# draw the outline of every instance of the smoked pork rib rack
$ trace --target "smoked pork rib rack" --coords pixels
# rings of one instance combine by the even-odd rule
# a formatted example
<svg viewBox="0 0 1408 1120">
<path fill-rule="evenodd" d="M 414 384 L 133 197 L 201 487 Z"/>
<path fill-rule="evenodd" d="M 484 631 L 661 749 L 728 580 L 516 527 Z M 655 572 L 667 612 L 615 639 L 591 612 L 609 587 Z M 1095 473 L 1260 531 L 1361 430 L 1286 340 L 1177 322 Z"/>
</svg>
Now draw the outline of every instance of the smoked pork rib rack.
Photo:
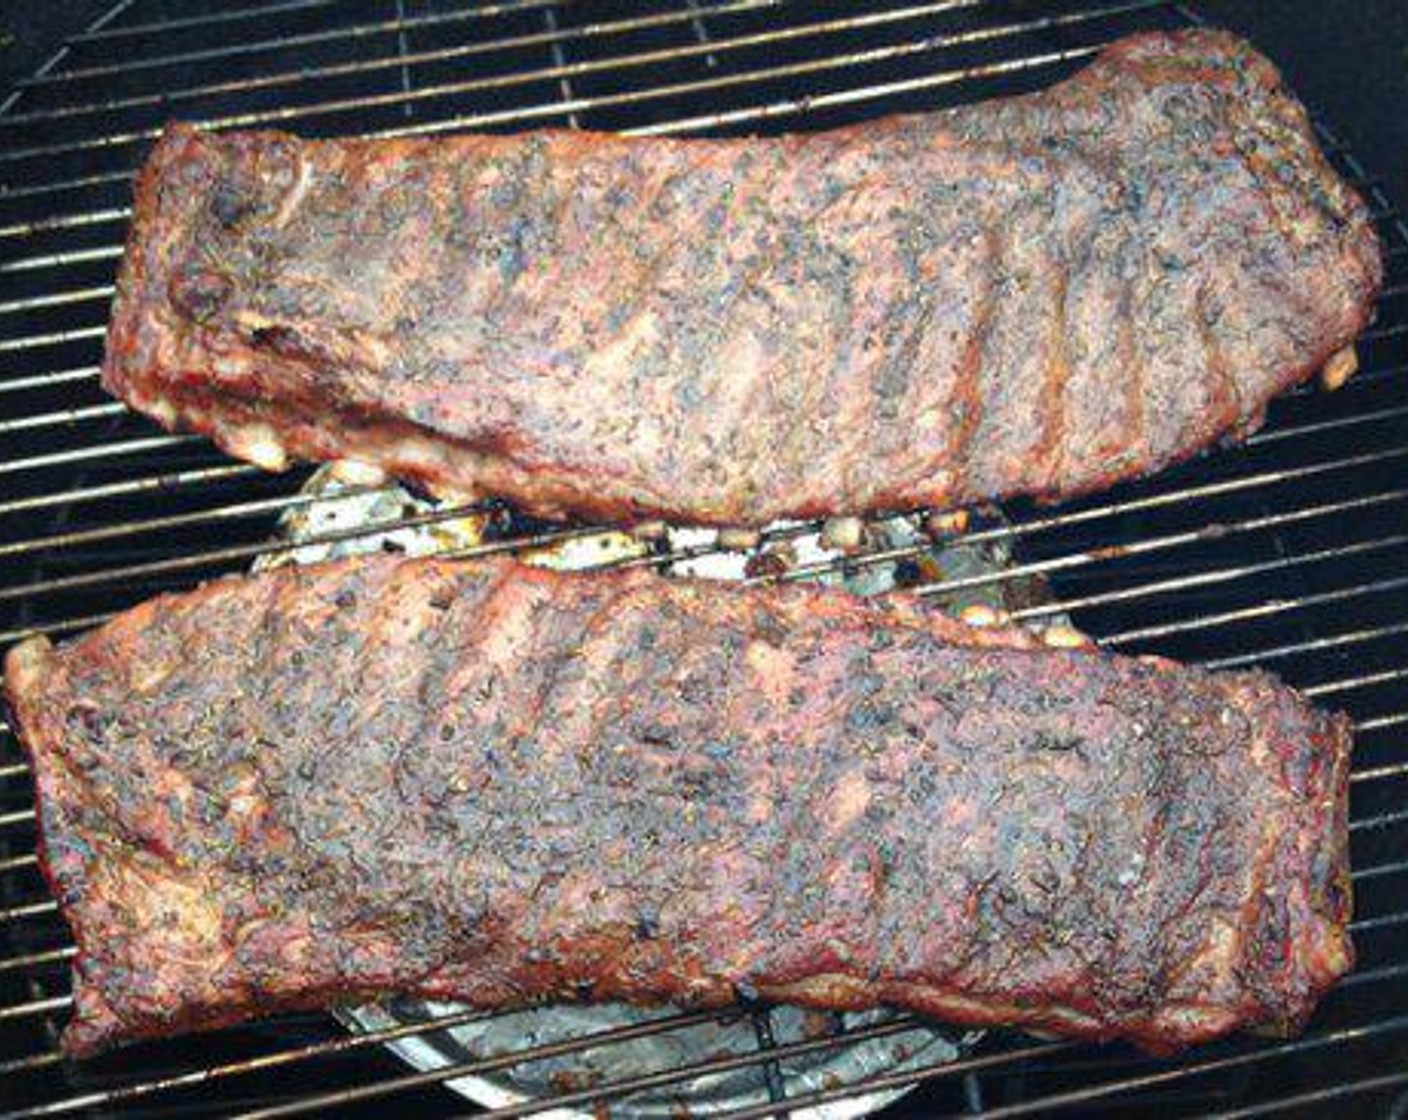
<svg viewBox="0 0 1408 1120">
<path fill-rule="evenodd" d="M 344 460 L 358 481 L 389 473 L 446 494 L 506 497 L 531 514 L 755 525 L 782 517 L 967 504 L 1015 495 L 1072 496 L 1154 471 L 1260 425 L 1269 399 L 1338 357 L 1366 325 L 1381 281 L 1380 250 L 1366 208 L 1323 158 L 1305 113 L 1269 62 L 1231 35 L 1200 31 L 1128 37 L 1070 80 L 1037 94 L 935 114 L 892 117 L 810 135 L 687 140 L 571 132 L 309 141 L 274 132 L 204 134 L 179 125 L 168 130 L 141 174 L 102 376 L 106 389 L 167 425 L 210 434 L 227 452 L 277 470 L 293 459 Z"/>
<path fill-rule="evenodd" d="M 499 1009 L 536 1001 L 608 1000 L 724 1007 L 741 996 L 841 1010 L 890 1005 L 961 1022 L 1026 1026 L 1087 1038 L 1125 1037 L 1162 1051 L 1259 1023 L 1295 1028 L 1351 961 L 1347 854 L 1348 727 L 1260 672 L 1212 674 L 1163 661 L 1045 648 L 1020 630 L 974 631 L 912 602 L 791 586 L 736 590 L 636 573 L 566 576 L 513 564 L 377 558 L 284 569 L 155 599 L 60 650 L 37 638 L 9 654 L 5 686 L 37 778 L 44 867 L 78 942 L 70 1054 L 283 1011 L 405 993 Z"/>
</svg>

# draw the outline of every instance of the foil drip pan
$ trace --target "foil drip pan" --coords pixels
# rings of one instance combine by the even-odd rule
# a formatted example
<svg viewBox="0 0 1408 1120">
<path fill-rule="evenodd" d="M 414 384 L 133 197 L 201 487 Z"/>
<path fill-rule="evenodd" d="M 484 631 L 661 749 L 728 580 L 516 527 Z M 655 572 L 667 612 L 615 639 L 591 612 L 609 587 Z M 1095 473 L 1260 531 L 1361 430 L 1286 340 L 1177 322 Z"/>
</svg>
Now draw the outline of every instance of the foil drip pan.
<svg viewBox="0 0 1408 1120">
<path fill-rule="evenodd" d="M 756 1017 L 741 1009 L 737 1017 L 656 1032 L 628 1040 L 576 1045 L 560 1055 L 448 1080 L 446 1087 L 483 1107 L 501 1108 L 722 1057 L 754 1056 L 750 1064 L 637 1093 L 603 1111 L 561 1108 L 539 1114 L 552 1120 L 668 1120 L 715 1115 L 770 1101 L 769 1080 L 787 1096 L 857 1083 L 869 1077 L 960 1059 L 982 1034 L 928 1025 L 770 1061 L 762 1060 Z M 779 522 L 754 539 L 710 530 L 657 526 L 645 531 L 590 531 L 514 551 L 526 563 L 564 570 L 651 563 L 668 575 L 731 581 L 795 571 L 863 595 L 881 593 L 920 583 L 990 574 L 1012 562 L 1002 541 L 973 544 L 950 541 L 916 517 L 891 517 L 865 523 L 859 532 L 867 553 L 901 552 L 894 559 L 849 564 L 836 539 L 855 536 L 855 524 L 827 535 L 810 526 Z M 344 487 L 323 467 L 304 488 L 316 500 L 288 512 L 281 521 L 282 536 L 293 546 L 259 558 L 255 570 L 375 551 L 473 556 L 503 541 L 547 533 L 500 508 L 330 544 L 298 545 L 316 535 L 404 519 L 436 510 L 437 504 L 396 487 L 371 492 Z M 604 1032 L 659 1020 L 669 1011 L 611 1004 L 528 1008 L 390 1041 L 387 1048 L 417 1071 L 432 1071 L 559 1043 L 572 1043 Z M 826 1014 L 782 1006 L 769 1009 L 767 1025 L 773 1042 L 783 1045 L 892 1021 L 894 1012 Z M 389 1002 L 339 1009 L 336 1016 L 353 1032 L 380 1031 L 444 1018 L 466 1009 L 449 1003 L 397 998 Z M 955 613 L 980 605 L 1003 611 L 1045 600 L 1045 588 L 1035 580 L 1010 580 L 972 585 L 935 604 Z M 790 1112 L 794 1120 L 852 1120 L 878 1110 L 908 1092 L 902 1087 Z"/>
</svg>

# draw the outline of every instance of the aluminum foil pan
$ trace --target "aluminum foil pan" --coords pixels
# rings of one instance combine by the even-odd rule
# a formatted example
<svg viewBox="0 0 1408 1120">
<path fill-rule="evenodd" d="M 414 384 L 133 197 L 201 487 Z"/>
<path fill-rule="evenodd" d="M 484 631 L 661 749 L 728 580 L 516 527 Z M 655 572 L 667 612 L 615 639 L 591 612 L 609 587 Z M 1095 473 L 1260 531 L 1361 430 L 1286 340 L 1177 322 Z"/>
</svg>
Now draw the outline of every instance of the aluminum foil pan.
<svg viewBox="0 0 1408 1120">
<path fill-rule="evenodd" d="M 913 518 L 889 518 L 862 525 L 834 522 L 825 535 L 808 526 L 779 522 L 754 539 L 732 534 L 704 530 L 656 526 L 634 531 L 547 532 L 517 523 L 505 510 L 478 513 L 333 543 L 299 544 L 316 537 L 436 511 L 436 504 L 397 488 L 350 492 L 324 467 L 304 488 L 314 500 L 284 515 L 281 533 L 292 547 L 269 552 L 256 561 L 255 570 L 381 550 L 468 555 L 496 549 L 528 532 L 541 544 L 513 550 L 523 561 L 568 571 L 623 564 L 653 564 L 666 574 L 729 580 L 796 572 L 867 595 L 916 584 L 992 573 L 1011 563 L 1002 541 L 976 545 L 944 540 L 943 526 L 923 525 Z M 678 1082 L 584 1111 L 560 1108 L 539 1114 L 557 1120 L 678 1120 L 680 1116 L 705 1117 L 769 1101 L 769 1079 L 789 1096 L 852 1084 L 873 1076 L 959 1059 L 980 1034 L 924 1026 L 881 1037 Z M 757 1020 L 742 1013 L 735 1018 L 580 1049 L 445 1082 L 448 1088 L 487 1108 L 517 1105 L 605 1083 L 727 1056 L 758 1054 L 761 1044 Z M 663 1012 L 613 1005 L 537 1007 L 391 1041 L 387 1047 L 416 1070 L 429 1071 L 571 1040 L 660 1018 Z M 893 1020 L 893 1012 L 831 1015 L 778 1006 L 767 1013 L 773 1041 L 790 1043 Z M 465 1009 L 459 1005 L 399 998 L 387 1003 L 340 1009 L 337 1017 L 353 1031 L 375 1031 L 439 1019 Z M 1043 587 L 1030 580 L 973 585 L 937 602 L 955 612 L 977 606 L 1007 611 L 1045 598 Z M 789 1112 L 797 1120 L 849 1120 L 869 1114 L 908 1092 L 903 1087 Z M 873 563 L 859 553 L 901 550 L 903 556 Z"/>
</svg>

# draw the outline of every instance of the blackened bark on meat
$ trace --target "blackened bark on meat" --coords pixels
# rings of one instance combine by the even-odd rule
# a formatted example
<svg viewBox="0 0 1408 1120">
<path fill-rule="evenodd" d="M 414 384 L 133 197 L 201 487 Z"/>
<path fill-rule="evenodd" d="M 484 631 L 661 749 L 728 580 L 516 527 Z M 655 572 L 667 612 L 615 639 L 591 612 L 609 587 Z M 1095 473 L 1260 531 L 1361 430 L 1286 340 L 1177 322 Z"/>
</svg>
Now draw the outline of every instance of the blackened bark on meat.
<svg viewBox="0 0 1408 1120">
<path fill-rule="evenodd" d="M 173 125 L 143 171 L 102 375 L 107 389 L 168 425 L 208 433 L 229 452 L 276 469 L 292 459 L 355 459 L 444 494 L 504 496 L 535 514 L 753 525 L 779 517 L 964 504 L 1022 494 L 1058 499 L 1150 472 L 1260 425 L 1268 400 L 1348 346 L 1366 323 L 1382 277 L 1379 249 L 1365 206 L 1324 161 L 1304 112 L 1267 61 L 1230 36 L 1202 31 L 1132 37 L 1108 49 L 1080 75 L 1036 96 L 789 137 L 685 140 L 560 132 L 386 140 L 301 141 L 279 133 L 208 134 Z"/>
<path fill-rule="evenodd" d="M 510 565 L 380 557 L 233 579 L 147 603 L 60 650 L 38 639 L 12 650 L 4 671 L 8 698 L 37 777 L 42 863 L 78 943 L 69 1054 L 270 1013 L 406 993 L 499 1008 L 559 999 L 725 1006 L 740 992 L 829 1009 L 891 1005 L 963 1023 L 1011 1025 L 1167 1049 L 1257 1024 L 1295 1028 L 1350 962 L 1346 811 L 1349 729 L 1262 673 L 1212 674 L 1162 661 L 1044 648 L 1016 631 L 972 631 L 903 599 L 873 600 L 798 586 L 731 591 L 633 573 L 578 578 Z"/>
</svg>

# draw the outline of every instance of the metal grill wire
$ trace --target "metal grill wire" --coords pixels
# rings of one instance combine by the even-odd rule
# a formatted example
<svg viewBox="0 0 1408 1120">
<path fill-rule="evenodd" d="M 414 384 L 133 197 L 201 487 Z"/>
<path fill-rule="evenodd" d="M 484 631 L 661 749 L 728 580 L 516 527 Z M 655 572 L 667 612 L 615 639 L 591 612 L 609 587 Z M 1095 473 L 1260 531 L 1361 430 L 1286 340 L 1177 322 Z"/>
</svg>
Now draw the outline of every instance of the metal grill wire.
<svg viewBox="0 0 1408 1120">
<path fill-rule="evenodd" d="M 741 132 L 823 127 L 888 111 L 922 110 L 1039 87 L 1073 70 L 1104 43 L 1132 30 L 1187 24 L 1197 14 L 1162 0 L 792 3 L 785 0 L 505 0 L 266 0 L 249 6 L 122 0 L 0 102 L 0 643 L 30 631 L 69 634 L 149 595 L 242 567 L 271 545 L 275 517 L 299 504 L 304 471 L 276 478 L 221 458 L 199 439 L 165 435 L 100 394 L 94 375 L 135 165 L 162 122 L 173 115 L 221 127 L 273 125 L 312 135 L 354 131 L 390 135 L 551 125 L 650 132 Z M 1331 133 L 1322 133 L 1334 163 L 1372 201 L 1388 255 L 1389 279 L 1375 325 L 1360 345 L 1362 372 L 1334 396 L 1299 390 L 1274 404 L 1267 428 L 1247 443 L 1148 481 L 1053 510 L 1015 504 L 1002 522 L 974 520 L 969 539 L 1008 539 L 1018 567 L 982 580 L 1042 576 L 1055 600 L 1020 613 L 1033 621 L 1065 608 L 1106 646 L 1220 665 L 1263 664 L 1357 719 L 1352 841 L 1361 968 L 1333 993 L 1299 1041 L 1231 1040 L 1167 1062 L 1127 1052 L 996 1035 L 958 1063 L 786 1099 L 789 1108 L 924 1078 L 899 1113 L 1016 1116 L 1066 1109 L 1250 1116 L 1329 1105 L 1386 1109 L 1408 1089 L 1408 905 L 1408 749 L 1408 600 L 1405 462 L 1408 458 L 1408 230 L 1369 174 Z M 36 871 L 29 772 L 8 729 L 0 726 L 0 1101 L 31 1115 L 127 1108 L 296 1116 L 326 1108 L 372 1115 L 387 1103 L 444 1112 L 454 1101 L 435 1086 L 469 1068 L 410 1074 L 380 1046 L 415 1027 L 349 1038 L 315 1015 L 155 1047 L 73 1068 L 59 1062 L 53 1043 L 66 1011 L 70 942 Z M 592 1086 L 542 1103 L 593 1107 L 649 1085 L 677 1084 L 700 1070 L 666 1069 L 649 1078 Z M 485 549 L 505 552 L 582 530 L 517 524 Z M 766 1048 L 710 1066 L 784 1061 L 797 1051 L 844 1044 L 840 1037 Z M 550 1057 L 571 1043 L 475 1062 L 478 1071 Z M 855 566 L 912 558 L 906 549 L 848 557 Z M 701 1017 L 664 1012 L 648 1030 L 675 1030 Z M 776 1102 L 731 1116 L 773 1115 L 782 1090 L 772 1078 Z M 923 595 L 955 589 L 952 580 L 916 586 Z M 590 1040 L 607 1048 L 628 1031 Z M 815 565 L 783 578 L 816 577 Z"/>
</svg>

